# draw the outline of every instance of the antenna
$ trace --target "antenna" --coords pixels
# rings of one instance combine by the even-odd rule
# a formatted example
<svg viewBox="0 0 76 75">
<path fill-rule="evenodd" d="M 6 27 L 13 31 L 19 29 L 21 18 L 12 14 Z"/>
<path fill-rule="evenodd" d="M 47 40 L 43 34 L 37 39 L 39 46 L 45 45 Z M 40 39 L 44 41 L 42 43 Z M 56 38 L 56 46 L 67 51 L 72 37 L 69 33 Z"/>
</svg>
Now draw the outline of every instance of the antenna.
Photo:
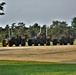
<svg viewBox="0 0 76 75">
<path fill-rule="evenodd" d="M 41 32 L 41 25 L 40 27 L 40 34 Z"/>
<path fill-rule="evenodd" d="M 9 30 L 9 38 L 10 40 L 10 35 L 11 31 L 10 33 L 10 27 Z"/>
<path fill-rule="evenodd" d="M 46 37 L 47 35 L 47 24 L 46 26 Z"/>
</svg>

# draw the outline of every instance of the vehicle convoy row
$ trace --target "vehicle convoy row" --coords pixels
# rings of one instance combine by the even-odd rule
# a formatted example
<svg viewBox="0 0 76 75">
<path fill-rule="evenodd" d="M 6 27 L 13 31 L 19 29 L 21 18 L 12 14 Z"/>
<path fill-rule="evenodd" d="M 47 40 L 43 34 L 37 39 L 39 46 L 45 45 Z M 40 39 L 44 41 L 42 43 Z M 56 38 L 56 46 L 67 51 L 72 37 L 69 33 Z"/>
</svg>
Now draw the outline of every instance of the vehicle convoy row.
<svg viewBox="0 0 76 75">
<path fill-rule="evenodd" d="M 20 46 L 25 46 L 27 41 L 28 45 L 28 46 L 32 46 L 32 45 L 36 46 L 41 45 L 42 46 L 46 44 L 48 46 L 50 46 L 50 42 L 54 43 L 52 44 L 54 45 L 58 45 L 56 44 L 63 45 L 67 45 L 69 43 L 71 45 L 75 44 L 74 43 L 74 35 L 69 34 L 71 35 L 59 35 L 58 37 L 54 38 L 52 38 L 52 35 L 47 35 L 47 30 L 46 25 L 42 30 L 40 27 L 40 30 L 38 34 L 33 37 L 29 38 L 31 37 L 28 37 L 28 35 L 24 35 L 24 32 L 23 35 L 13 35 L 15 36 L 11 35 L 10 34 L 9 39 L 3 39 L 2 42 L 2 46 L 5 47 L 8 45 L 8 46 L 12 47 L 13 45 L 17 46 L 22 45 Z M 11 32 L 10 31 L 10 33 L 11 33 Z"/>
<path fill-rule="evenodd" d="M 27 41 L 28 45 L 29 46 L 33 46 L 31 45 L 38 46 L 40 44 L 42 47 L 45 43 L 47 46 L 50 46 L 50 42 L 54 43 L 52 44 L 54 45 L 58 45 L 56 44 L 63 45 L 67 45 L 69 43 L 71 45 L 75 44 L 74 43 L 74 36 L 73 35 L 61 36 L 60 36 L 56 38 L 52 39 L 52 36 L 51 35 L 47 35 L 47 36 L 42 33 L 38 33 L 40 34 L 36 34 L 38 35 L 32 38 L 28 38 L 27 35 L 23 35 L 17 36 L 19 35 L 9 38 L 11 39 L 4 39 L 2 42 L 2 46 L 5 47 L 8 45 L 8 46 L 12 47 L 13 45 L 17 46 L 22 45 L 20 46 L 25 46 Z"/>
</svg>

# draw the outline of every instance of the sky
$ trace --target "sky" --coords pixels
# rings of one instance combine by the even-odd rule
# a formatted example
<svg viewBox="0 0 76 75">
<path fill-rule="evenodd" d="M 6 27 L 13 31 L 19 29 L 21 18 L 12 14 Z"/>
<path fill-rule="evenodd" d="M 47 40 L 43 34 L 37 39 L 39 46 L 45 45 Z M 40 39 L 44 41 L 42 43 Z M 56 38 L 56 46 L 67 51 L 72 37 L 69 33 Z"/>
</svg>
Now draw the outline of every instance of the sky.
<svg viewBox="0 0 76 75">
<path fill-rule="evenodd" d="M 76 0 L 0 0 L 0 4 L 2 2 L 6 2 L 6 6 L 5 4 L 4 9 L 5 14 L 4 16 L 0 16 L 0 26 L 5 27 L 7 24 L 11 26 L 12 23 L 16 23 L 18 24 L 20 22 L 24 22 L 26 26 L 29 26 L 34 24 L 37 23 L 42 26 L 42 25 L 46 24 L 47 25 L 51 25 L 52 21 L 57 21 L 55 20 L 61 21 L 65 21 L 70 25 L 71 22 L 73 17 L 76 17 Z"/>
</svg>

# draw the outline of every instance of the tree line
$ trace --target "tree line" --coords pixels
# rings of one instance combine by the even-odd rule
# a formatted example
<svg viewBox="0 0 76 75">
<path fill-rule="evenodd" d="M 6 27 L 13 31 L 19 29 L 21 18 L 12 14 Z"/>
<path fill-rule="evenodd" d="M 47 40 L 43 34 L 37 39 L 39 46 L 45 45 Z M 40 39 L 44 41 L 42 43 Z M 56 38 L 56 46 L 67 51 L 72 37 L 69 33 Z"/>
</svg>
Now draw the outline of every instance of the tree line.
<svg viewBox="0 0 76 75">
<path fill-rule="evenodd" d="M 76 17 L 72 18 L 72 19 L 70 27 L 67 23 L 68 22 L 62 21 L 57 21 L 59 20 L 55 21 L 54 22 L 53 20 L 51 25 L 43 25 L 42 27 L 37 23 L 34 24 L 29 26 L 30 27 L 26 27 L 26 26 L 24 22 L 19 22 L 18 24 L 14 23 L 10 25 L 12 26 L 6 25 L 5 28 L 1 27 L 0 28 L 0 41 L 5 38 L 9 38 L 10 34 L 11 36 L 22 35 L 28 35 L 28 37 L 33 37 L 37 35 L 40 31 L 40 28 L 43 29 L 46 27 L 47 29 L 47 35 L 52 35 L 53 39 L 54 38 L 60 35 L 66 35 L 73 34 L 76 38 Z"/>
</svg>

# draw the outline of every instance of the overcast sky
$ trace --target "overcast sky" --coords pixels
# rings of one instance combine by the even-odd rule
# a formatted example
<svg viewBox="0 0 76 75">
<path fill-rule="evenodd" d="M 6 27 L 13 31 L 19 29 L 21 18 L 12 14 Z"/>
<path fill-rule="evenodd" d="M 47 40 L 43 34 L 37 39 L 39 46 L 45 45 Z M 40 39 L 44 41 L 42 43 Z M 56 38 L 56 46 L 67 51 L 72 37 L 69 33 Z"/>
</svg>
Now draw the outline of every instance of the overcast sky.
<svg viewBox="0 0 76 75">
<path fill-rule="evenodd" d="M 4 16 L 0 16 L 0 26 L 5 26 L 7 24 L 11 25 L 13 23 L 23 22 L 27 25 L 25 26 L 33 25 L 34 23 L 38 23 L 40 25 L 45 25 L 43 24 L 50 25 L 51 25 L 52 21 L 56 20 L 65 21 L 69 24 L 70 24 L 71 20 L 71 18 L 76 17 L 76 0 L 0 0 L 0 2 L 5 1 L 6 3 L 5 8 L 4 6 L 5 10 L 5 14 Z"/>
</svg>

